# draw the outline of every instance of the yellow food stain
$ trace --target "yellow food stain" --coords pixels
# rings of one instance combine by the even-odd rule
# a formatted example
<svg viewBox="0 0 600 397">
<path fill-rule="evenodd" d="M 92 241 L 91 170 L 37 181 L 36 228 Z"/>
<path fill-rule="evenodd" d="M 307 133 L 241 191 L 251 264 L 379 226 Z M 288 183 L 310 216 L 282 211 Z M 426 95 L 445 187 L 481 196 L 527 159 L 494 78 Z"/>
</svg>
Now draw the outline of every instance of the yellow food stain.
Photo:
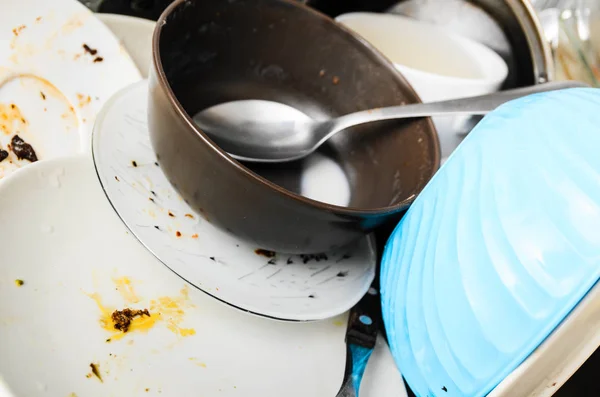
<svg viewBox="0 0 600 397">
<path fill-rule="evenodd" d="M 186 285 L 177 297 L 160 297 L 154 300 L 151 300 L 148 309 L 150 316 L 142 316 L 134 317 L 127 332 L 123 332 L 115 328 L 115 323 L 112 318 L 112 313 L 116 310 L 122 310 L 123 308 L 118 309 L 105 306 L 102 302 L 102 298 L 98 293 L 88 294 L 89 297 L 94 300 L 101 313 L 99 322 L 103 329 L 111 333 L 110 337 L 106 339 L 113 342 L 121 339 L 131 333 L 137 332 L 146 333 L 158 323 L 163 322 L 169 330 L 178 336 L 183 337 L 191 336 L 196 334 L 196 330 L 192 328 L 185 328 L 180 326 L 183 322 L 185 318 L 185 308 L 194 307 L 189 301 L 189 291 Z M 142 301 L 135 292 L 130 279 L 126 277 L 123 277 L 113 280 L 117 286 L 117 288 L 124 300 L 128 303 L 138 303 Z"/>
<path fill-rule="evenodd" d="M 195 357 L 190 357 L 189 360 L 193 362 L 194 362 L 194 364 L 198 366 L 203 368 L 207 368 L 207 365 L 205 363 L 198 361 L 199 360 Z"/>
<path fill-rule="evenodd" d="M 89 95 L 85 95 L 78 93 L 77 92 L 78 104 L 79 108 L 82 108 L 90 103 L 91 103 L 91 98 Z"/>
<path fill-rule="evenodd" d="M 347 324 L 344 321 L 340 320 L 334 320 L 333 322 L 333 326 L 334 325 L 339 327 L 344 326 Z"/>
<path fill-rule="evenodd" d="M 131 304 L 140 302 L 141 299 L 136 295 L 135 291 L 130 279 L 127 277 L 122 277 L 118 278 L 113 278 L 113 280 L 119 293 L 126 302 Z"/>
<path fill-rule="evenodd" d="M 111 333 L 110 339 L 111 343 L 121 339 L 131 332 L 148 332 L 156 323 L 160 318 L 160 313 L 155 313 L 150 310 L 150 316 L 145 316 L 135 317 L 132 321 L 127 332 L 125 333 L 115 329 L 115 323 L 112 318 L 112 313 L 118 309 L 106 307 L 102 304 L 102 300 L 99 294 L 95 293 L 88 296 L 95 301 L 101 312 L 100 325 L 101 323 L 102 328 Z"/>
<path fill-rule="evenodd" d="M 80 28 L 84 25 L 85 20 L 89 17 L 89 13 L 85 12 L 86 13 L 79 13 L 73 16 L 61 27 L 61 31 L 63 35 L 69 34 Z"/>
<path fill-rule="evenodd" d="M 7 104 L 5 103 L 0 103 L 0 131 L 6 135 L 13 135 L 24 130 L 27 122 L 20 109 L 16 104 L 12 103 Z"/>
</svg>

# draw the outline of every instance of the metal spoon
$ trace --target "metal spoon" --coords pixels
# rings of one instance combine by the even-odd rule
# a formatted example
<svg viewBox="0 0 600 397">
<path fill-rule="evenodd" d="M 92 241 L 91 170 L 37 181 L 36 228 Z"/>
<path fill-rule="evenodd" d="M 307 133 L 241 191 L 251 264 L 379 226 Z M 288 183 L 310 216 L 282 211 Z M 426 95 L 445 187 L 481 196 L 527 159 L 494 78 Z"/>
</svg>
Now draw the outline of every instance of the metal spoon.
<svg viewBox="0 0 600 397">
<path fill-rule="evenodd" d="M 327 120 L 315 120 L 298 110 L 282 103 L 262 100 L 244 100 L 227 102 L 205 109 L 194 116 L 194 120 L 201 129 L 209 135 L 214 142 L 236 159 L 254 162 L 286 162 L 300 159 L 311 154 L 335 134 L 350 127 L 374 121 L 459 114 L 485 115 L 505 102 L 531 94 L 575 87 L 587 87 L 584 83 L 571 81 L 542 84 L 475 97 L 428 103 L 396 106 L 362 111 Z"/>
</svg>

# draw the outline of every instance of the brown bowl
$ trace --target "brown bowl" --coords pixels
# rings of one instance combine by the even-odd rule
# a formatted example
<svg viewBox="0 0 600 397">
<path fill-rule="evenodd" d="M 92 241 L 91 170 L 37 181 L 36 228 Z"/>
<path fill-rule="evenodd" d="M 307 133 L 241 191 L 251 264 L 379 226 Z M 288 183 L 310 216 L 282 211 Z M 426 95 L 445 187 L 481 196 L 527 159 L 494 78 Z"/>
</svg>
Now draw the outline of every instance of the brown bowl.
<svg viewBox="0 0 600 397">
<path fill-rule="evenodd" d="M 177 0 L 168 7 L 159 20 L 153 38 L 153 62 L 150 73 L 149 126 L 152 145 L 165 175 L 192 208 L 213 224 L 263 249 L 291 253 L 321 253 L 348 244 L 388 221 L 397 221 L 439 167 L 439 144 L 436 132 L 430 118 L 376 123 L 339 133 L 325 149 L 342 167 L 349 181 L 351 196 L 348 207 L 336 206 L 308 199 L 298 194 L 302 164 L 295 163 L 261 166 L 241 163 L 231 158 L 194 124 L 191 117 L 199 111 L 219 103 L 241 99 L 266 99 L 288 104 L 314 117 L 333 117 L 360 110 L 421 101 L 408 83 L 380 53 L 329 18 L 294 1 L 276 0 Z"/>
</svg>

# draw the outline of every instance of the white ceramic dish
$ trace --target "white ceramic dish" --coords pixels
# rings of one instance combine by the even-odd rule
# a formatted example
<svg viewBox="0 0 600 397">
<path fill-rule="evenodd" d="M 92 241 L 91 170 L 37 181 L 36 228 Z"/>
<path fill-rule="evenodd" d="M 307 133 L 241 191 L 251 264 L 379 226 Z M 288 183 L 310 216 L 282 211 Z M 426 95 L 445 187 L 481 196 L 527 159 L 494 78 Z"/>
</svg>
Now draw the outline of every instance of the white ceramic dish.
<svg viewBox="0 0 600 397">
<path fill-rule="evenodd" d="M 101 14 L 95 14 L 119 39 L 133 60 L 140 71 L 143 78 L 146 78 L 150 67 L 152 54 L 151 49 L 152 36 L 155 25 L 154 21 L 122 15 L 112 14 Z"/>
<path fill-rule="evenodd" d="M 0 13 L 0 148 L 6 150 L 15 134 L 33 146 L 39 160 L 49 159 L 89 150 L 91 130 L 97 113 L 109 97 L 123 87 L 141 79 L 140 75 L 132 60 L 111 32 L 86 8 L 75 0 L 21 0 L 16 2 L 8 1 L 0 2 L 7 11 Z M 9 157 L 0 163 L 0 179 L 30 162 L 21 160 L 9 149 Z"/>
<path fill-rule="evenodd" d="M 480 43 L 458 35 L 438 26 L 399 15 L 358 12 L 337 16 L 337 21 L 357 33 L 388 57 L 410 83 L 423 101 L 428 102 L 480 95 L 497 91 L 508 75 L 508 67 L 502 58 L 496 53 Z M 462 139 L 458 133 L 466 117 L 435 117 L 434 121 L 439 132 L 443 158 L 447 157 L 458 145 Z"/>
<path fill-rule="evenodd" d="M 345 347 L 344 340 L 346 317 L 306 323 L 277 322 L 243 313 L 220 303 L 188 285 L 159 262 L 130 234 L 111 208 L 97 180 L 92 162 L 87 155 L 36 163 L 0 182 L 0 224 L 7 226 L 0 229 L 0 376 L 14 397 L 56 396 L 255 396 L 334 396 L 340 385 L 344 371 Z M 384 341 L 380 341 L 369 364 L 360 396 L 406 395 L 402 381 Z M 109 317 L 112 311 L 126 308 L 149 309 L 150 317 L 136 318 L 127 334 L 114 330 Z M 96 364 L 102 381 L 92 373 L 91 363 Z M 23 280 L 23 286 L 16 285 L 15 280 Z"/>
<path fill-rule="evenodd" d="M 249 312 L 279 319 L 300 321 L 322 319 L 338 315 L 350 309 L 367 291 L 375 275 L 376 257 L 373 239 L 368 237 L 344 249 L 322 255 L 294 256 L 262 251 L 258 245 L 249 245 L 211 225 L 210 220 L 196 214 L 177 194 L 161 171 L 151 147 L 146 123 L 147 117 L 146 108 L 148 91 L 146 82 L 139 82 L 115 95 L 100 113 L 93 134 L 93 156 L 101 183 L 114 208 L 136 237 L 167 266 L 193 285 L 218 299 Z"/>
</svg>

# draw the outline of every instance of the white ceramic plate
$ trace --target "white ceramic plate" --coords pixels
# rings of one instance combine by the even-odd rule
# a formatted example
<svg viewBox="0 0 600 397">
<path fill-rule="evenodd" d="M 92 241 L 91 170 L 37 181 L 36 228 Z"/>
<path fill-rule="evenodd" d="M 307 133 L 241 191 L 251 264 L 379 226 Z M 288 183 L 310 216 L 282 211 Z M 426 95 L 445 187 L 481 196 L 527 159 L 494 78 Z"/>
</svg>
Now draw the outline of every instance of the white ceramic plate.
<svg viewBox="0 0 600 397">
<path fill-rule="evenodd" d="M 22 0 L 16 1 L 0 0 L 0 4 L 5 11 L 0 13 L 0 149 L 7 150 L 12 138 L 17 135 L 33 146 L 39 160 L 54 158 L 89 150 L 91 132 L 97 113 L 109 97 L 125 86 L 139 80 L 141 76 L 134 63 L 113 34 L 86 7 L 74 0 Z M 20 160 L 12 151 L 8 150 L 10 156 L 0 163 L 0 179 L 30 162 L 26 159 Z"/>
<path fill-rule="evenodd" d="M 57 396 L 175 396 L 179 397 L 194 396 L 334 396 L 341 383 L 344 369 L 346 316 L 308 323 L 278 322 L 246 314 L 222 304 L 191 287 L 167 269 L 130 234 L 111 208 L 97 180 L 91 159 L 82 155 L 36 163 L 0 182 L 0 328 L 0 376 L 14 397 Z M 385 343 L 380 340 L 367 369 L 361 392 L 362 397 L 405 396 L 404 386 Z M 137 318 L 128 333 L 123 334 L 113 329 L 108 317 L 112 311 L 126 308 L 149 309 L 150 317 Z M 91 363 L 96 365 L 102 381 L 92 373 Z M 23 285 L 17 286 L 15 280 L 23 280 Z"/>
<path fill-rule="evenodd" d="M 372 238 L 366 238 L 348 248 L 322 255 L 293 256 L 257 251 L 258 246 L 249 245 L 217 229 L 206 219 L 195 214 L 170 185 L 159 167 L 150 144 L 146 122 L 147 86 L 144 81 L 123 90 L 112 98 L 99 115 L 93 136 L 93 155 L 100 180 L 110 201 L 125 223 L 147 248 L 171 269 L 193 285 L 218 299 L 249 312 L 279 319 L 292 320 L 316 320 L 335 316 L 349 310 L 367 291 L 375 275 L 376 255 Z"/>
<path fill-rule="evenodd" d="M 105 14 L 101 13 L 96 15 L 119 39 L 135 63 L 143 78 L 146 78 L 151 64 L 152 52 L 151 48 L 153 31 L 156 23 L 150 20 L 115 14 Z"/>
</svg>

